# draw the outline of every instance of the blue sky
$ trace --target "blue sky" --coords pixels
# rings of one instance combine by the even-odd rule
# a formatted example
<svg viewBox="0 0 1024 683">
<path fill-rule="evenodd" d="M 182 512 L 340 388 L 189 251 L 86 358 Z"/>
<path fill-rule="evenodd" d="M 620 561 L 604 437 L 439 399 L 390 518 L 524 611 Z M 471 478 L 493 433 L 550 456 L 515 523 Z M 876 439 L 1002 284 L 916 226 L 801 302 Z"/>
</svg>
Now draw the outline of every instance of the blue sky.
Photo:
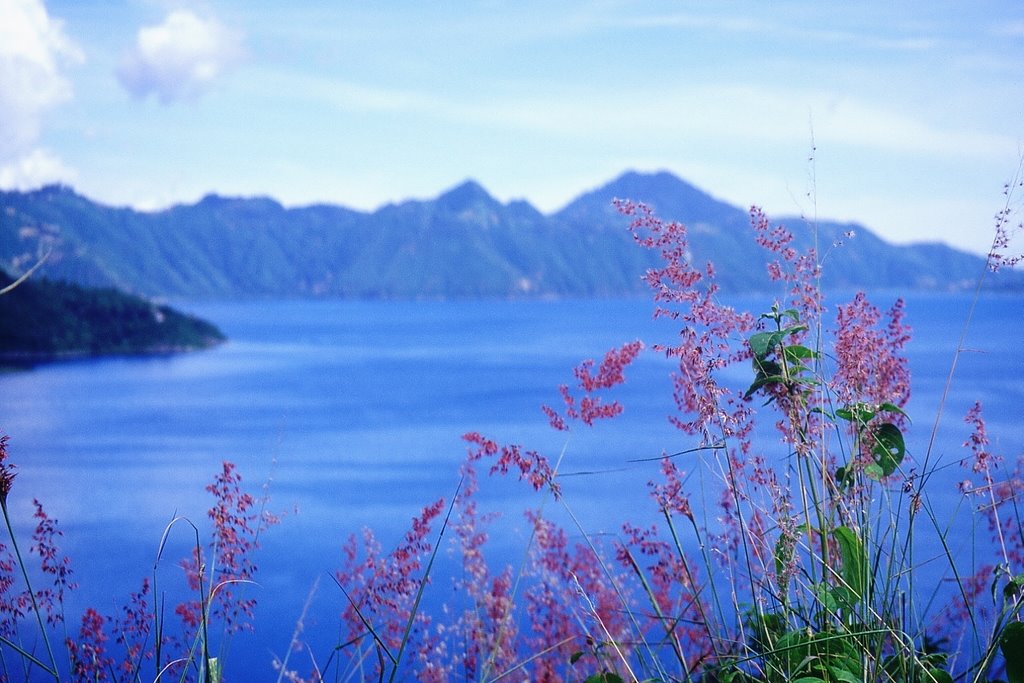
<svg viewBox="0 0 1024 683">
<path fill-rule="evenodd" d="M 987 250 L 1003 184 L 1016 170 L 1024 142 L 1024 5 L 1017 0 L 966 2 L 752 2 L 467 0 L 463 2 L 256 0 L 0 0 L 0 186 L 24 189 L 59 180 L 100 201 L 149 209 L 197 199 L 207 193 L 272 196 L 289 205 L 326 201 L 363 209 L 406 198 L 428 198 L 471 176 L 502 200 L 525 198 L 547 212 L 627 170 L 669 170 L 720 198 L 741 206 L 757 203 L 774 215 L 810 214 L 862 222 L 896 243 L 939 239 L 980 253 Z"/>
</svg>

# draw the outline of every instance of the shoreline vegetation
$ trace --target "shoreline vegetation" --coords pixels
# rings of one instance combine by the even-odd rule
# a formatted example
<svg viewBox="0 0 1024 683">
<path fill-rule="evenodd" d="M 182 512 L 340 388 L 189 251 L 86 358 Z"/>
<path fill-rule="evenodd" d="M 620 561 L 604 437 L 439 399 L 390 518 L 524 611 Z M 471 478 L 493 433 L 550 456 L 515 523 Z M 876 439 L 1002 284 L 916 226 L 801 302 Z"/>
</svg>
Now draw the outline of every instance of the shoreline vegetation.
<svg viewBox="0 0 1024 683">
<path fill-rule="evenodd" d="M 74 284 L 43 279 L 27 279 L 0 297 L 0 367 L 29 367 L 42 363 L 79 358 L 113 356 L 160 355 L 206 349 L 225 342 L 225 335 L 213 324 L 162 305 L 109 288 L 86 288 Z M 0 290 L 16 282 L 6 273 L 0 270 Z"/>
<path fill-rule="evenodd" d="M 752 208 L 747 232 L 768 257 L 765 299 L 762 311 L 741 311 L 722 304 L 713 263 L 693 261 L 686 225 L 664 221 L 645 205 L 618 201 L 616 208 L 638 248 L 659 258 L 644 278 L 654 298 L 654 314 L 678 331 L 669 344 L 628 341 L 599 359 L 582 361 L 542 409 L 547 423 L 568 444 L 572 431 L 616 426 L 624 408 L 615 397 L 637 357 L 650 352 L 672 360 L 672 423 L 685 450 L 664 452 L 649 484 L 650 508 L 632 511 L 616 533 L 591 535 L 560 487 L 562 456 L 468 432 L 458 488 L 425 504 L 394 549 L 384 549 L 368 528 L 345 541 L 341 566 L 331 575 L 340 605 L 334 646 L 321 651 L 307 645 L 301 615 L 291 641 L 267 665 L 268 678 L 295 683 L 331 681 L 582 681 L 586 683 L 954 683 L 1024 683 L 1024 454 L 993 451 L 980 402 L 966 413 L 962 456 L 939 464 L 935 443 L 907 443 L 907 423 L 944 417 L 906 414 L 912 384 L 905 349 L 912 339 L 901 298 L 880 309 L 861 292 L 845 303 L 826 304 L 821 279 L 833 246 L 819 245 L 813 224 L 800 240 Z M 70 561 L 56 546 L 61 532 L 36 501 L 36 529 L 26 557 L 13 531 L 0 551 L 0 653 L 5 675 L 35 680 L 232 681 L 231 636 L 257 626 L 258 577 L 256 559 L 262 533 L 282 521 L 268 511 L 268 497 L 246 493 L 236 467 L 227 461 L 206 490 L 214 497 L 204 526 L 177 517 L 163 534 L 185 533 L 194 546 L 175 574 L 155 568 L 112 615 L 90 608 L 65 622 L 63 597 L 73 586 Z M 931 476 L 941 466 L 964 472 L 955 492 L 972 528 L 972 552 L 963 554 L 946 511 L 933 507 Z M 503 564 L 487 554 L 494 517 L 519 513 L 530 531 L 520 562 Z M 999 214 L 989 268 L 1010 267 L 1022 258 L 1010 253 L 1010 200 L 1021 185 L 1018 177 L 1006 187 L 1007 209 Z M 484 477 L 509 483 L 524 493 L 524 510 L 487 510 L 477 495 Z M 0 435 L 0 503 L 9 532 L 8 495 L 18 495 L 5 435 Z M 687 476 L 699 467 L 719 490 L 691 500 Z M 781 459 L 757 440 L 756 425 L 768 425 L 787 452 Z M 452 549 L 457 567 L 441 576 L 434 563 L 442 549 Z M 941 582 L 922 586 L 924 562 L 944 566 Z M 914 552 L 924 537 L 933 538 L 940 555 L 921 559 Z M 427 605 L 425 592 L 453 588 L 440 610 Z"/>
</svg>

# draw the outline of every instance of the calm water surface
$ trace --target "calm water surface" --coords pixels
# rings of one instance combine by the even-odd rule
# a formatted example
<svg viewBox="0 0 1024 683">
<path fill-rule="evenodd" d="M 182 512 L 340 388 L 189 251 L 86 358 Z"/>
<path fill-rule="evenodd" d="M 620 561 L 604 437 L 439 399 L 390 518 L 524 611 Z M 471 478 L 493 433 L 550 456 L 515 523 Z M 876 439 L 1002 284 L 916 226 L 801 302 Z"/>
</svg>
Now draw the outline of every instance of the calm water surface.
<svg viewBox="0 0 1024 683">
<path fill-rule="evenodd" d="M 183 303 L 182 307 L 218 323 L 232 341 L 213 351 L 169 357 L 68 362 L 0 377 L 0 429 L 11 436 L 10 455 L 19 468 L 11 503 L 23 538 L 31 532 L 31 498 L 39 498 L 66 533 L 62 540 L 82 588 L 72 596 L 68 613 L 77 615 L 86 604 L 112 614 L 152 571 L 161 534 L 176 514 L 202 523 L 210 501 L 203 489 L 225 460 L 234 461 L 253 490 L 268 485 L 273 511 L 290 511 L 282 524 L 265 535 L 260 559 L 259 630 L 234 645 L 233 670 L 266 679 L 271 652 L 283 654 L 309 589 L 340 564 L 340 546 L 350 533 L 371 525 L 388 549 L 425 502 L 453 493 L 465 448 L 459 436 L 474 429 L 503 442 L 525 443 L 555 457 L 564 450 L 563 472 L 604 472 L 564 479 L 567 498 L 590 532 L 615 531 L 625 518 L 650 519 L 644 486 L 657 466 L 626 461 L 694 446 L 665 423 L 672 406 L 666 361 L 646 354 L 628 372 L 629 383 L 617 394 L 627 413 L 600 429 L 566 438 L 549 430 L 538 406 L 558 403 L 557 385 L 571 382 L 574 365 L 631 339 L 671 340 L 671 326 L 651 321 L 648 301 L 528 302 L 337 302 Z M 995 448 L 1010 457 L 1024 453 L 1024 297 L 987 297 L 979 307 L 959 363 L 934 456 L 950 463 L 964 454 L 959 446 L 968 434 L 961 417 L 975 399 L 983 401 Z M 910 355 L 914 379 L 912 453 L 923 454 L 969 301 L 965 296 L 916 295 L 907 304 L 908 321 L 915 329 Z M 511 512 L 495 532 L 496 553 L 512 553 L 524 534 L 518 511 L 539 502 L 521 487 L 484 489 L 487 505 Z M 306 631 L 313 641 L 329 645 L 343 597 L 326 577 L 320 585 Z M 168 585 L 179 580 L 175 560 L 188 552 L 188 535 L 179 527 L 157 572 Z M 938 505 L 956 505 L 951 483 L 964 476 L 951 466 Z M 872 297 L 887 306 L 892 296 Z"/>
</svg>

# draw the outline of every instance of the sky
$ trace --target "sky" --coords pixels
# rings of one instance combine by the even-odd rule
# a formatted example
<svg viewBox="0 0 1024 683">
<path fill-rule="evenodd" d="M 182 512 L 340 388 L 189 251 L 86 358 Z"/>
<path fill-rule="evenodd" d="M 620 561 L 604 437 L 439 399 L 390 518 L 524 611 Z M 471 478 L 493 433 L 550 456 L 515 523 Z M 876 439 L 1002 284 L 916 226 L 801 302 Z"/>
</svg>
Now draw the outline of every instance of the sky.
<svg viewBox="0 0 1024 683">
<path fill-rule="evenodd" d="M 668 170 L 715 196 L 738 206 L 759 205 L 772 215 L 803 215 L 860 222 L 894 243 L 940 240 L 979 253 L 988 252 L 995 213 L 1004 206 L 1003 185 L 1015 174 L 1024 150 L 1024 4 L 1017 0 L 863 2 L 624 0 L 339 0 L 0 0 L 0 187 L 21 190 L 59 181 L 100 202 L 152 210 L 208 195 L 271 196 L 288 206 L 327 202 L 366 210 L 410 198 L 430 198 L 471 177 L 501 200 L 526 199 L 547 213 L 628 170 Z"/>
</svg>

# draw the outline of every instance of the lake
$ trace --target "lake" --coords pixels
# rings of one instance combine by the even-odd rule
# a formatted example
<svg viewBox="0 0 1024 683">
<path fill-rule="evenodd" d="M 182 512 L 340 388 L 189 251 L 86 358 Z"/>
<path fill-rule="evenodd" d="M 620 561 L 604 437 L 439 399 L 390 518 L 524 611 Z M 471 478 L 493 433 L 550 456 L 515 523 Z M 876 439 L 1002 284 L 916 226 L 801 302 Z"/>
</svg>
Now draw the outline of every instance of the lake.
<svg viewBox="0 0 1024 683">
<path fill-rule="evenodd" d="M 77 616 L 86 604 L 111 614 L 153 569 L 161 534 L 175 514 L 203 523 L 211 498 L 203 489 L 226 459 L 236 463 L 248 487 L 258 494 L 267 485 L 273 511 L 288 512 L 281 525 L 265 533 L 259 561 L 258 633 L 238 638 L 228 667 L 238 680 L 270 678 L 270 653 L 283 654 L 310 588 L 323 576 L 306 626 L 308 639 L 321 648 L 331 645 L 344 598 L 326 576 L 341 564 L 341 543 L 365 525 L 373 527 L 387 550 L 425 503 L 454 492 L 466 450 L 461 434 L 476 430 L 501 442 L 523 443 L 556 458 L 565 450 L 561 473 L 601 472 L 564 479 L 565 497 L 590 533 L 615 532 L 624 519 L 651 516 L 644 485 L 655 474 L 658 464 L 627 462 L 695 446 L 666 423 L 672 408 L 668 361 L 647 353 L 627 370 L 627 383 L 615 395 L 626 408 L 620 419 L 568 438 L 549 429 L 540 404 L 559 405 L 558 384 L 573 382 L 573 367 L 631 339 L 672 341 L 671 324 L 650 320 L 651 303 L 643 300 L 562 301 L 350 302 L 337 301 L 175 302 L 179 307 L 217 323 L 231 341 L 208 352 L 153 358 L 119 358 L 58 363 L 0 377 L 0 429 L 10 436 L 9 454 L 19 471 L 9 503 L 25 548 L 32 528 L 32 498 L 38 498 L 65 533 L 60 546 L 70 555 L 79 589 L 69 597 L 68 613 Z M 957 369 L 934 456 L 951 463 L 966 454 L 960 446 L 969 433 L 961 418 L 976 398 L 984 403 L 993 449 L 1011 458 L 1024 453 L 1024 297 L 987 295 L 980 302 Z M 915 294 L 908 299 L 907 320 L 915 332 L 908 352 L 914 377 L 910 453 L 923 453 L 971 298 L 959 295 Z M 518 511 L 539 501 L 521 485 L 485 487 L 481 499 L 494 509 L 511 510 L 493 544 L 499 558 L 514 552 L 527 532 Z M 181 581 L 175 562 L 189 552 L 189 536 L 178 526 L 158 570 L 164 583 Z M 963 475 L 953 466 L 941 488 L 950 489 Z M 871 298 L 884 309 L 894 296 L 880 293 Z M 739 300 L 759 312 L 770 302 Z"/>
</svg>

